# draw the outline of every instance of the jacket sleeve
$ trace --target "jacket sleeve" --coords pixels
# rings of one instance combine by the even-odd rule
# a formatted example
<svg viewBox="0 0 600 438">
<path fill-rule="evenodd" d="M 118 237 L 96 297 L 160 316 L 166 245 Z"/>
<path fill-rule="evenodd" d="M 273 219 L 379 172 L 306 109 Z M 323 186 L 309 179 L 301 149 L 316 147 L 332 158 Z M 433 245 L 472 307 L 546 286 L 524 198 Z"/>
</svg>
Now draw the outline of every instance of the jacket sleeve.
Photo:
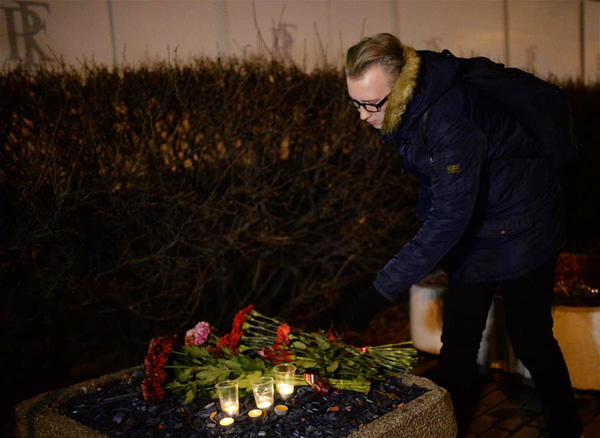
<svg viewBox="0 0 600 438">
<path fill-rule="evenodd" d="M 431 156 L 431 180 L 432 202 L 427 218 L 413 238 L 388 262 L 375 279 L 374 286 L 384 296 L 390 300 L 394 300 L 429 273 L 454 246 L 460 240 L 471 217 L 477 197 L 482 167 L 487 148 L 485 135 L 470 120 L 462 119 L 445 120 L 432 130 L 433 135 L 428 137 L 428 145 Z"/>
</svg>

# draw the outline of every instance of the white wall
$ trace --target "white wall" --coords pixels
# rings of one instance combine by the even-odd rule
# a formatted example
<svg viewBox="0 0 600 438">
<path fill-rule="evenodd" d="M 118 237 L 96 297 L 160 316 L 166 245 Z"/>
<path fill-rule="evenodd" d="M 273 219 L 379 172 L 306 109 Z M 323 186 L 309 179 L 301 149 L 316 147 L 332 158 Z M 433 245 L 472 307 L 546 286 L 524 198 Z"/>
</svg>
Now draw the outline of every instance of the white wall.
<svg viewBox="0 0 600 438">
<path fill-rule="evenodd" d="M 542 77 L 551 72 L 558 76 L 579 75 L 581 71 L 580 7 L 585 6 L 584 64 L 587 78 L 595 81 L 600 75 L 600 1 L 594 0 L 260 0 L 38 0 L 0 0 L 0 67 L 9 68 L 20 61 L 29 63 L 54 62 L 58 58 L 68 64 L 79 65 L 85 59 L 108 65 L 137 64 L 141 62 L 174 59 L 185 61 L 197 56 L 244 55 L 262 51 L 256 27 L 266 43 L 271 49 L 277 36 L 284 55 L 308 70 L 321 65 L 326 57 L 329 63 L 341 66 L 346 49 L 365 35 L 381 32 L 398 34 L 402 40 L 418 49 L 449 49 L 459 56 L 483 55 L 510 65 L 534 70 Z"/>
</svg>

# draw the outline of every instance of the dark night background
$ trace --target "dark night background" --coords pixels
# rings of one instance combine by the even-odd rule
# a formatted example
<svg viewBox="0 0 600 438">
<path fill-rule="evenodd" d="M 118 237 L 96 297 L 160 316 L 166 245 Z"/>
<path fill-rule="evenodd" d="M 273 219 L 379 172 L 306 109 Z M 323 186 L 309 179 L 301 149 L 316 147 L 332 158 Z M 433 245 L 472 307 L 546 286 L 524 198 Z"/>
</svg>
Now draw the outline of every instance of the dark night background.
<svg viewBox="0 0 600 438">
<path fill-rule="evenodd" d="M 303 328 L 313 328 L 329 321 L 334 301 L 364 287 L 419 226 L 414 216 L 416 182 L 400 174 L 394 151 L 382 148 L 376 133 L 357 123 L 355 111 L 344 102 L 344 80 L 337 69 L 318 70 L 310 74 L 272 62 L 199 60 L 193 67 L 158 66 L 151 68 L 125 69 L 121 75 L 93 66 L 84 73 L 69 70 L 32 72 L 18 69 L 0 76 L 0 284 L 0 358 L 3 393 L 1 434 L 9 434 L 14 403 L 39 393 L 141 363 L 151 336 L 182 331 L 203 319 L 226 331 L 236 310 L 253 303 L 265 314 L 278 315 Z M 562 84 L 571 99 L 581 150 L 578 160 L 558 170 L 567 206 L 568 240 L 564 251 L 600 254 L 600 179 L 598 169 L 600 150 L 600 86 L 567 81 Z"/>
</svg>

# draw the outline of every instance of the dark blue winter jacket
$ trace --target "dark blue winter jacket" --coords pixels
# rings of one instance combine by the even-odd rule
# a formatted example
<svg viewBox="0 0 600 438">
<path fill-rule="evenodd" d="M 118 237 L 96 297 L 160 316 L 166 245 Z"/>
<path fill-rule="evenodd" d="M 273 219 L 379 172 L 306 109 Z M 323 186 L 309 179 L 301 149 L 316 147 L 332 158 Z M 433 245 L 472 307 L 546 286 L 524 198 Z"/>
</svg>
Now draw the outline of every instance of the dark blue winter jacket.
<svg viewBox="0 0 600 438">
<path fill-rule="evenodd" d="M 503 113 L 497 105 L 474 87 L 461 81 L 456 59 L 447 52 L 413 51 L 413 66 L 419 70 L 408 98 L 405 88 L 412 81 L 401 74 L 389 98 L 384 121 L 384 139 L 397 147 L 403 169 L 416 175 L 420 183 L 420 191 L 418 213 L 423 222 L 419 231 L 381 270 L 374 283 L 378 291 L 388 299 L 395 299 L 439 265 L 456 281 L 477 282 L 515 278 L 537 267 L 558 251 L 564 239 L 562 203 L 552 164 L 539 155 L 539 142 L 529 135 L 518 121 Z M 428 119 L 422 131 L 420 119 L 427 110 Z"/>
</svg>

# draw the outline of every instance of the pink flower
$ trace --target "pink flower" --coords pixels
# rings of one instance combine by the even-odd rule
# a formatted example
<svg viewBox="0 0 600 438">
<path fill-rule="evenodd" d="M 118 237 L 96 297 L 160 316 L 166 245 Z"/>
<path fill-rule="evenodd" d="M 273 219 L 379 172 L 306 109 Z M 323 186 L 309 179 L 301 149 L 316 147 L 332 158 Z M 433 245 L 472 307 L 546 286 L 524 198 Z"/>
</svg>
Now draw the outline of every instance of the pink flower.
<svg viewBox="0 0 600 438">
<path fill-rule="evenodd" d="M 202 321 L 198 323 L 195 327 L 187 331 L 185 337 L 185 345 L 194 345 L 199 346 L 204 344 L 208 338 L 211 332 L 210 328 L 208 323 Z"/>
</svg>

